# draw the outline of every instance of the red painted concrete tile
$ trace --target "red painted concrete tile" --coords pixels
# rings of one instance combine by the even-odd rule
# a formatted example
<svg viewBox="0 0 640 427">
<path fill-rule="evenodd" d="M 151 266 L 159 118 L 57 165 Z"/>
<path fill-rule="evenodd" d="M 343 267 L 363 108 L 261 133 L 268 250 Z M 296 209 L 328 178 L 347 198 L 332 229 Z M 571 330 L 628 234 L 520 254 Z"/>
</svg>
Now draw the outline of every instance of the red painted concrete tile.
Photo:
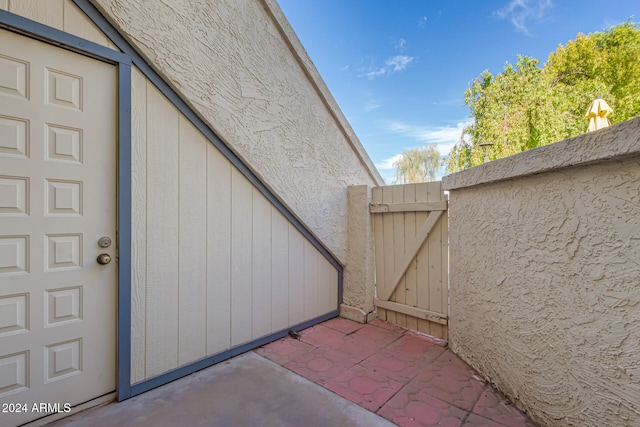
<svg viewBox="0 0 640 427">
<path fill-rule="evenodd" d="M 486 418 L 510 427 L 529 426 L 536 426 L 527 417 L 514 406 L 497 393 L 488 385 L 481 395 L 477 403 L 473 408 L 472 412 Z"/>
<path fill-rule="evenodd" d="M 309 328 L 305 329 L 300 332 L 300 341 L 307 343 L 316 347 L 320 347 L 325 345 L 330 342 L 344 337 L 345 333 L 340 332 L 336 330 L 325 327 L 324 324 L 319 324 Z"/>
<path fill-rule="evenodd" d="M 330 348 L 318 348 L 300 357 L 285 364 L 283 366 L 312 381 L 322 385 L 333 378 L 355 365 L 357 361 L 351 354 L 343 352 L 339 350 Z"/>
<path fill-rule="evenodd" d="M 407 387 L 413 390 L 420 390 L 432 396 L 466 410 L 471 410 L 478 400 L 484 388 L 484 382 L 477 380 L 474 371 L 468 367 L 456 356 L 447 349 L 440 357 L 430 364 L 425 367 Z"/>
<path fill-rule="evenodd" d="M 356 341 L 361 343 L 370 345 L 373 347 L 382 348 L 402 337 L 402 332 L 390 330 L 369 325 L 365 325 L 364 327 L 347 336 L 351 337 Z"/>
<path fill-rule="evenodd" d="M 361 328 L 366 325 L 340 317 L 336 317 L 322 323 L 323 326 L 336 330 L 345 334 L 350 334 Z"/>
<path fill-rule="evenodd" d="M 418 339 L 426 341 L 430 343 L 445 347 L 448 345 L 448 341 L 438 338 L 434 337 L 430 335 L 422 333 L 418 331 L 411 330 L 407 330 L 405 333 L 406 336 L 410 336 Z"/>
<path fill-rule="evenodd" d="M 466 416 L 467 412 L 429 395 L 418 390 L 408 390 L 406 386 L 398 393 L 377 412 L 379 415 L 402 427 L 436 426 L 459 427 Z"/>
<path fill-rule="evenodd" d="M 504 425 L 477 415 L 471 412 L 463 424 L 463 427 L 504 427 Z"/>
<path fill-rule="evenodd" d="M 415 356 L 423 357 L 428 361 L 432 361 L 438 358 L 445 350 L 445 348 L 421 337 L 412 335 L 405 335 L 389 345 L 387 348 L 391 350 L 396 351 L 399 353 Z"/>
<path fill-rule="evenodd" d="M 324 348 L 332 350 L 343 354 L 355 362 L 354 364 L 359 362 L 365 359 L 377 351 L 380 347 L 376 347 L 372 344 L 362 343 L 348 336 L 346 338 L 341 340 L 330 343 Z"/>
<path fill-rule="evenodd" d="M 352 336 L 366 337 L 367 338 L 375 341 L 388 340 L 392 337 L 392 341 L 403 335 L 404 331 L 391 329 L 381 328 L 371 325 L 365 325 L 365 326 L 352 334 Z"/>
<path fill-rule="evenodd" d="M 326 388 L 368 410 L 374 412 L 401 389 L 402 384 L 360 366 L 356 365 L 325 383 Z"/>
<path fill-rule="evenodd" d="M 334 349 L 349 355 L 354 358 L 358 362 L 363 360 L 375 353 L 381 350 L 386 346 L 397 339 L 401 336 L 387 330 L 367 325 L 351 334 L 346 336 L 342 339 L 327 343 L 327 347 Z"/>
<path fill-rule="evenodd" d="M 425 365 L 418 360 L 414 360 L 409 358 L 403 357 L 395 351 L 386 348 L 373 354 L 359 364 L 369 369 L 386 377 L 405 384 L 417 375 Z"/>
<path fill-rule="evenodd" d="M 315 347 L 292 338 L 287 337 L 268 344 L 255 350 L 256 353 L 278 364 L 283 365 L 289 362 L 297 359 L 309 352 L 314 350 Z"/>
<path fill-rule="evenodd" d="M 433 343 L 410 336 L 405 335 L 374 354 L 361 363 L 361 365 L 378 372 L 382 373 L 390 378 L 400 382 L 405 383 L 412 379 L 424 368 L 440 356 L 445 350 L 443 347 L 435 345 Z"/>
</svg>

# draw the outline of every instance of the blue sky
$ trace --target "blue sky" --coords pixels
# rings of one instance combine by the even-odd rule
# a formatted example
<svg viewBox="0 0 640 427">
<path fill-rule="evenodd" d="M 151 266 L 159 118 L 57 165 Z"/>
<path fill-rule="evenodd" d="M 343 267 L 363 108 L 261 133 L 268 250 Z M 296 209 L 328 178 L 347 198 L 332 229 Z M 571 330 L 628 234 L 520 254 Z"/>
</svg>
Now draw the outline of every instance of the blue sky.
<svg viewBox="0 0 640 427">
<path fill-rule="evenodd" d="M 393 159 L 407 149 L 433 143 L 444 156 L 459 138 L 463 126 L 470 121 L 469 112 L 464 103 L 464 94 L 471 81 L 486 69 L 495 74 L 499 73 L 506 62 L 515 63 L 517 54 L 533 56 L 545 62 L 548 54 L 580 33 L 600 31 L 633 17 L 634 22 L 640 19 L 640 1 L 636 0 L 494 0 L 488 1 L 454 0 L 433 1 L 423 0 L 277 0 L 280 6 L 346 117 L 388 184 L 394 176 Z"/>
</svg>

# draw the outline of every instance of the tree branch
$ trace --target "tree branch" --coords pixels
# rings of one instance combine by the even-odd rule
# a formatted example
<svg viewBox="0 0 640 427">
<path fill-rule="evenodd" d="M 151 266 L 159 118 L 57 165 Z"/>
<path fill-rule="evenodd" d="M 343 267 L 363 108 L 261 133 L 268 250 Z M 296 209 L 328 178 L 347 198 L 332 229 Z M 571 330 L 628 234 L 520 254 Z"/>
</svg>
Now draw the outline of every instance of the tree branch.
<svg viewBox="0 0 640 427">
<path fill-rule="evenodd" d="M 582 75 L 588 78 L 590 77 L 589 74 L 584 71 L 580 70 L 574 70 L 570 72 L 556 77 L 552 82 L 550 86 L 550 88 L 552 88 L 559 82 L 565 78 L 566 78 L 573 75 Z"/>
</svg>

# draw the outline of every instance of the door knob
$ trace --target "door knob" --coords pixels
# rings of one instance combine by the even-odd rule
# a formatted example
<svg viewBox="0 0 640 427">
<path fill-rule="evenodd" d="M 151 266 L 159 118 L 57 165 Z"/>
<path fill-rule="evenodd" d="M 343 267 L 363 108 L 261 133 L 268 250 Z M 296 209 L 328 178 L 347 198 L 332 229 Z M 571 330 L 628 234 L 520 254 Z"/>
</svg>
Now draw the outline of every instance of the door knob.
<svg viewBox="0 0 640 427">
<path fill-rule="evenodd" d="M 111 261 L 111 256 L 108 254 L 105 253 L 98 255 L 97 260 L 98 263 L 102 265 L 105 265 L 110 263 Z"/>
</svg>

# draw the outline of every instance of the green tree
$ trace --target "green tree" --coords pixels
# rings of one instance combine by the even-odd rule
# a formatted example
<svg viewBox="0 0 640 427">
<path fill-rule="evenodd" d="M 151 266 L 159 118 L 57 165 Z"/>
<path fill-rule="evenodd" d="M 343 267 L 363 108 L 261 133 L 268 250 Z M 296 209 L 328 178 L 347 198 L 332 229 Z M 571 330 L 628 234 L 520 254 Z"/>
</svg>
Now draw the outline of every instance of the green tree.
<svg viewBox="0 0 640 427">
<path fill-rule="evenodd" d="M 495 76 L 486 70 L 472 82 L 465 95 L 465 101 L 470 110 L 473 123 L 464 129 L 459 143 L 455 145 L 447 162 L 447 171 L 452 172 L 483 163 L 483 152 L 479 144 L 483 142 L 494 142 L 489 151 L 489 159 L 496 159 L 584 133 L 588 124 L 584 116 L 592 100 L 599 96 L 603 97 L 615 111 L 610 120 L 617 123 L 640 115 L 640 28 L 637 23 L 629 21 L 604 31 L 587 35 L 579 34 L 565 45 L 561 45 L 549 55 L 546 63 L 541 67 L 538 59 L 526 56 L 518 56 L 515 65 L 507 63 L 502 72 Z"/>
<path fill-rule="evenodd" d="M 393 163 L 396 170 L 395 178 L 394 182 L 398 184 L 426 182 L 436 180 L 436 174 L 441 164 L 440 155 L 435 146 L 430 145 L 420 148 L 416 148 L 408 150 L 402 153 L 401 158 Z"/>
</svg>

